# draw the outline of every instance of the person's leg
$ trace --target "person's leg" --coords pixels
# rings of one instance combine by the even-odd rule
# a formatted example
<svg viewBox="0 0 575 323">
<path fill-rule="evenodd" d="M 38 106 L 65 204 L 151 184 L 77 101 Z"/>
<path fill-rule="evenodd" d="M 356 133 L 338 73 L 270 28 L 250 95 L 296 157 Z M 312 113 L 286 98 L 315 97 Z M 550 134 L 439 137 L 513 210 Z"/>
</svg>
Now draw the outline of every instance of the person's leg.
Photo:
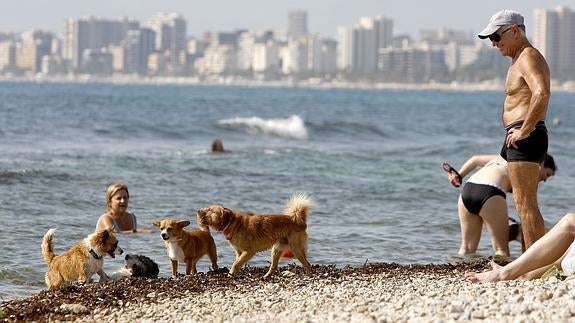
<svg viewBox="0 0 575 323">
<path fill-rule="evenodd" d="M 562 262 L 563 260 L 569 253 L 574 244 L 574 242 L 572 242 L 563 255 L 553 263 L 549 265 L 539 268 L 519 277 L 519 279 L 525 280 L 529 280 L 539 278 L 553 265 L 557 266 L 559 268 L 564 271 L 567 269 L 563 268 L 562 267 L 563 263 Z"/>
<path fill-rule="evenodd" d="M 507 204 L 505 198 L 498 196 L 493 196 L 486 201 L 479 214 L 485 223 L 488 231 L 490 235 L 494 254 L 507 257 L 509 256 L 509 232 L 508 219 Z"/>
<path fill-rule="evenodd" d="M 467 279 L 476 282 L 491 282 L 515 279 L 523 275 L 530 276 L 537 276 L 527 274 L 534 271 L 537 273 L 541 271 L 540 268 L 548 266 L 559 260 L 563 256 L 575 239 L 575 213 L 569 213 L 562 218 L 550 231 L 538 240 L 517 259 L 505 266 L 501 267 L 494 267 L 493 270 L 480 273 L 468 272 L 465 275 Z"/>
<path fill-rule="evenodd" d="M 460 255 L 466 255 L 473 254 L 476 252 L 481 236 L 483 221 L 479 215 L 473 214 L 469 212 L 463 203 L 460 195 L 458 202 L 458 213 L 460 222 L 461 236 L 461 244 L 460 249 L 458 253 Z"/>
<path fill-rule="evenodd" d="M 525 249 L 527 249 L 545 233 L 544 221 L 537 204 L 537 191 L 539 179 L 539 164 L 532 162 L 527 162 L 513 161 L 508 163 L 508 171 L 513 191 L 514 203 L 521 220 L 523 233 L 523 239 L 525 243 Z"/>
</svg>

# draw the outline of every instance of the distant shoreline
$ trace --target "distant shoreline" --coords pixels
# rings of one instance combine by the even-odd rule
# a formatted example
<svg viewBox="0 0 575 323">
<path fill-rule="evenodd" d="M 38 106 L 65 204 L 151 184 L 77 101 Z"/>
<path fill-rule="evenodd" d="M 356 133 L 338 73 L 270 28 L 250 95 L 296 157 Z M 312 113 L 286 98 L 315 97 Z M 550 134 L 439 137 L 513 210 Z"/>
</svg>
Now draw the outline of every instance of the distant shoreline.
<svg viewBox="0 0 575 323">
<path fill-rule="evenodd" d="M 201 80 L 196 77 L 154 77 L 114 76 L 106 77 L 87 75 L 75 75 L 73 76 L 62 76 L 14 77 L 0 76 L 0 82 L 50 83 L 91 84 L 142 85 L 186 85 L 209 86 L 232 86 L 255 87 L 278 87 L 324 89 L 356 89 L 379 90 L 432 90 L 478 92 L 485 91 L 504 91 L 504 83 L 500 80 L 492 80 L 479 83 L 460 83 L 456 82 L 446 83 L 380 83 L 337 81 L 328 81 L 317 79 L 312 79 L 297 81 L 293 80 L 263 81 L 245 79 L 234 77 L 217 77 L 207 80 Z M 575 82 L 568 82 L 561 85 L 556 84 L 552 85 L 552 92 L 575 93 Z"/>
</svg>

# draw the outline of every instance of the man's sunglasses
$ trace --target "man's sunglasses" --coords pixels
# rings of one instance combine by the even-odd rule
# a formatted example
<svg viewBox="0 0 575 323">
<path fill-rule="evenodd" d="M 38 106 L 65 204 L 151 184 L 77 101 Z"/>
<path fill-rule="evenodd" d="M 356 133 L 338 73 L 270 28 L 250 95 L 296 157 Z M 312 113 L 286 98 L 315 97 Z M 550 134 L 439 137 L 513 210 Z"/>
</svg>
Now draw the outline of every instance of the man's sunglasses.
<svg viewBox="0 0 575 323">
<path fill-rule="evenodd" d="M 489 36 L 488 37 L 490 40 L 491 41 L 496 43 L 502 40 L 501 39 L 501 38 L 504 33 L 512 29 L 514 27 L 512 26 L 511 26 L 506 29 L 500 32 L 496 32 L 492 34 Z"/>
</svg>

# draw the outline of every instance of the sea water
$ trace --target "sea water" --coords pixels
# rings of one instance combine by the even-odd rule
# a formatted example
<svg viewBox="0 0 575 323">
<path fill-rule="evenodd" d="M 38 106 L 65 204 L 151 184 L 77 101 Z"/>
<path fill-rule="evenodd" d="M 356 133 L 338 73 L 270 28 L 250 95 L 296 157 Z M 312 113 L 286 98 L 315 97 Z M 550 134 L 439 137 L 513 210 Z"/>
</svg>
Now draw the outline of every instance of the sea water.
<svg viewBox="0 0 575 323">
<path fill-rule="evenodd" d="M 500 118 L 503 92 L 467 92 L 415 90 L 306 89 L 302 88 L 67 84 L 0 83 L 0 296 L 2 300 L 25 296 L 43 289 L 46 266 L 41 256 L 40 246 L 43 235 L 49 228 L 56 228 L 54 239 L 56 253 L 61 253 L 93 231 L 98 217 L 105 211 L 105 190 L 109 184 L 119 181 L 127 183 L 130 191 L 130 210 L 136 214 L 139 227 L 149 229 L 151 233 L 119 235 L 120 246 L 127 252 L 147 255 L 160 264 L 160 276 L 170 275 L 169 263 L 163 241 L 151 222 L 167 217 L 191 220 L 190 229 L 197 229 L 195 214 L 197 209 L 215 203 L 246 212 L 277 213 L 283 210 L 287 199 L 295 192 L 307 192 L 316 204 L 308 218 L 309 256 L 311 264 L 333 264 L 339 267 L 358 266 L 372 262 L 421 263 L 443 263 L 458 251 L 460 238 L 457 205 L 459 190 L 451 186 L 440 166 L 444 160 L 457 167 L 474 154 L 497 154 L 505 137 Z M 566 212 L 575 210 L 573 202 L 575 163 L 572 152 L 575 147 L 575 94 L 553 93 L 547 120 L 558 118 L 562 121 L 557 127 L 548 122 L 551 149 L 559 168 L 557 175 L 540 186 L 539 203 L 547 225 L 552 225 Z M 231 266 L 235 254 L 222 234 L 213 232 L 221 266 Z M 105 270 L 112 273 L 123 265 L 123 256 L 105 260 Z M 269 252 L 256 255 L 249 264 L 255 266 L 269 266 Z M 478 252 L 484 255 L 492 254 L 489 238 L 485 231 Z M 211 141 L 220 138 L 228 153 L 211 154 Z M 199 262 L 198 271 L 209 270 L 208 259 Z M 513 241 L 511 248 L 514 255 L 520 252 L 520 245 Z M 518 218 L 509 197 L 510 216 Z M 295 260 L 283 260 L 283 265 Z"/>
</svg>

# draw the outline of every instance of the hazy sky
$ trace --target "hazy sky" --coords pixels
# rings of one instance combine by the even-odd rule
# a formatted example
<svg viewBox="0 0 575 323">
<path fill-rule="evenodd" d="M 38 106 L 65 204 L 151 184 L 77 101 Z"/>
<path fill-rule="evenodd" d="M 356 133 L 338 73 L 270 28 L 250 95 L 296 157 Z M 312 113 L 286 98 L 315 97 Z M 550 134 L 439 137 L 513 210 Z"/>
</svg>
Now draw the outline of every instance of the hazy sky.
<svg viewBox="0 0 575 323">
<path fill-rule="evenodd" d="M 237 29 L 258 30 L 270 28 L 285 28 L 287 21 L 287 12 L 296 9 L 308 10 L 308 28 L 310 32 L 317 32 L 325 36 L 335 36 L 337 26 L 347 26 L 356 24 L 360 16 L 375 16 L 380 15 L 394 19 L 395 34 L 408 33 L 417 38 L 420 29 L 432 29 L 441 27 L 478 32 L 486 25 L 491 15 L 500 9 L 514 9 L 523 13 L 526 18 L 528 35 L 534 8 L 545 8 L 549 9 L 562 5 L 575 11 L 575 0 L 482 0 L 478 1 L 466 0 L 328 0 L 206 0 L 202 1 L 192 0 L 1 0 L 0 31 L 14 31 L 19 32 L 31 29 L 43 29 L 62 33 L 65 19 L 72 17 L 76 18 L 91 15 L 104 18 L 130 17 L 144 23 L 157 12 L 179 12 L 186 18 L 188 23 L 188 35 L 199 36 L 205 31 L 232 31 Z"/>
</svg>

